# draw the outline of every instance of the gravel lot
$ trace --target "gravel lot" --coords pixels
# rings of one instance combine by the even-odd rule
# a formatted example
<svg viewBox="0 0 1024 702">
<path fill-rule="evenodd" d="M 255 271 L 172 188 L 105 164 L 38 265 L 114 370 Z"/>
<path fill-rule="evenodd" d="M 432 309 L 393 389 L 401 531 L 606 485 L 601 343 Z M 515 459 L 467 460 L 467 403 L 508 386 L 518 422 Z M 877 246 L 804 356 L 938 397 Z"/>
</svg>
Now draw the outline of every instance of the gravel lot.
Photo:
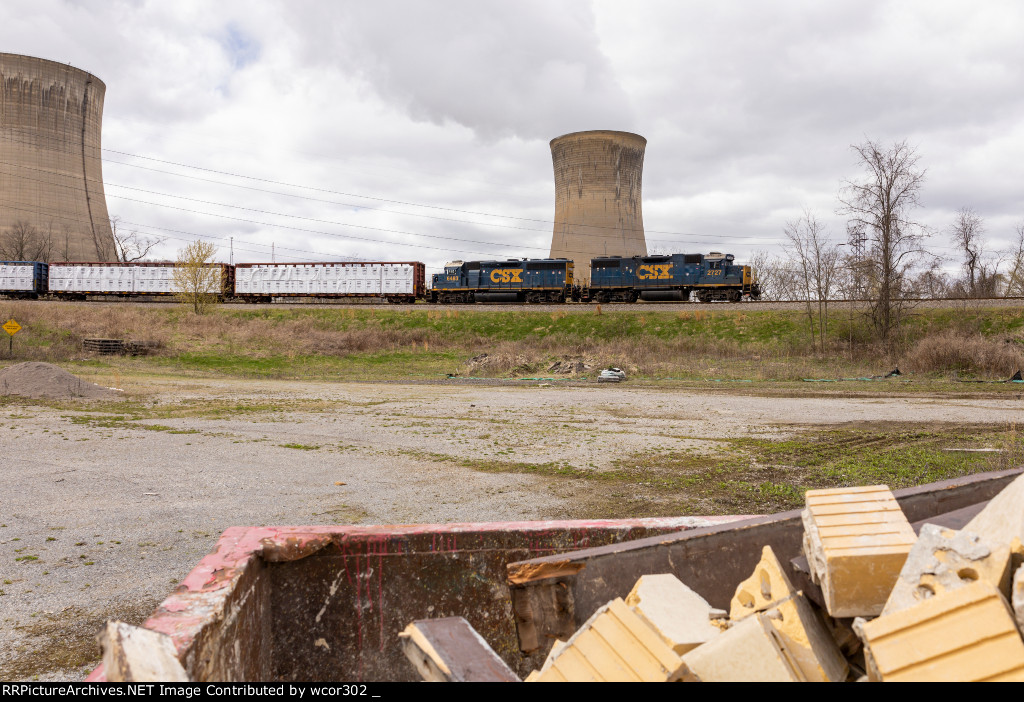
<svg viewBox="0 0 1024 702">
<path fill-rule="evenodd" d="M 1016 399 L 946 400 L 927 396 L 859 398 L 778 398 L 620 386 L 581 387 L 549 386 L 346 384 L 229 380 L 130 380 L 128 396 L 161 406 L 179 403 L 263 403 L 266 410 L 145 421 L 149 431 L 119 420 L 94 421 L 86 405 L 80 411 L 16 405 L 0 408 L 0 493 L 3 497 L 0 513 L 0 679 L 77 679 L 96 662 L 87 640 L 106 617 L 140 622 L 211 547 L 220 532 L 229 525 L 444 522 L 566 518 L 576 516 L 577 497 L 564 484 L 533 475 L 479 472 L 456 462 L 467 454 L 506 461 L 568 461 L 578 466 L 605 467 L 614 456 L 653 446 L 664 449 L 698 446 L 707 438 L 785 433 L 791 425 L 816 425 L 858 421 L 945 421 L 978 423 L 1020 421 L 1021 402 Z"/>
</svg>

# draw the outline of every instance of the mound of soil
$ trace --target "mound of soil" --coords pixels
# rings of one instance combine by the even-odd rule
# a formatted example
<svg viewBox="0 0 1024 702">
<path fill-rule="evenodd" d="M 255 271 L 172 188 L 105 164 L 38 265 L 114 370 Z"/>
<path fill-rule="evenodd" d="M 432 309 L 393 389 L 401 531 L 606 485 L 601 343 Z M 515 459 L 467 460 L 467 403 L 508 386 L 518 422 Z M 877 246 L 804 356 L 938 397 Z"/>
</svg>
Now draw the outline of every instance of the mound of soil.
<svg viewBox="0 0 1024 702">
<path fill-rule="evenodd" d="M 0 395 L 15 395 L 40 399 L 65 399 L 80 398 L 91 399 L 107 397 L 118 394 L 114 391 L 82 380 L 76 376 L 52 364 L 41 362 L 25 362 L 8 367 L 0 371 Z"/>
</svg>

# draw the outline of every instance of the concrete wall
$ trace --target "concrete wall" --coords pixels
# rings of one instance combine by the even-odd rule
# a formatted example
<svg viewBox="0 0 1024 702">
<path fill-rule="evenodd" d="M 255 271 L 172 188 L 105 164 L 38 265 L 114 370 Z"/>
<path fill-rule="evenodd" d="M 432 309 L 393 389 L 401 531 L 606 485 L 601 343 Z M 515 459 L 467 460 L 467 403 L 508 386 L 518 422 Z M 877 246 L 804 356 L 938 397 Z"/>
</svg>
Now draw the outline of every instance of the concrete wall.
<svg viewBox="0 0 1024 702">
<path fill-rule="evenodd" d="M 627 256 L 646 255 L 641 202 L 642 171 L 646 139 L 638 135 L 626 132 L 600 130 L 567 134 L 550 141 L 554 171 L 556 199 L 553 237 L 550 256 L 574 259 L 576 282 L 589 282 L 591 257 L 618 255 Z"/>
<path fill-rule="evenodd" d="M 101 126 L 105 84 L 89 73 L 58 62 L 0 52 L 0 247 L 17 221 L 25 222 L 34 227 L 37 236 L 49 241 L 49 261 L 114 261 L 114 243 L 104 194 L 101 165 Z"/>
</svg>

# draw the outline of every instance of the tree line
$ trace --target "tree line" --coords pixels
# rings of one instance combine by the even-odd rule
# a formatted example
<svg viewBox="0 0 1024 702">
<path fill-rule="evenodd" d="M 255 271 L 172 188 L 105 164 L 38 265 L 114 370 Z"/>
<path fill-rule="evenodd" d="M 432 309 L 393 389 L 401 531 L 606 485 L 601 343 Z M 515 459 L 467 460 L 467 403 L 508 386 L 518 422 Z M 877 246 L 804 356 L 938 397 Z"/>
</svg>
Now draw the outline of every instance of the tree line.
<svg viewBox="0 0 1024 702">
<path fill-rule="evenodd" d="M 0 260 L 13 261 L 65 262 L 72 260 L 72 241 L 78 237 L 74 229 L 66 224 L 57 225 L 50 223 L 43 227 L 38 227 L 24 220 L 16 220 L 0 237 Z M 131 263 L 145 260 L 154 248 L 164 240 L 157 237 L 147 237 L 135 230 L 130 230 L 120 225 L 120 217 L 110 217 L 112 240 L 90 234 L 89 238 L 95 250 L 95 260 Z"/>
<path fill-rule="evenodd" d="M 806 208 L 799 218 L 785 223 L 783 255 L 772 255 L 764 251 L 754 253 L 751 262 L 761 285 L 763 299 L 806 300 L 809 327 L 813 342 L 824 350 L 829 300 L 841 299 L 862 301 L 878 340 L 889 342 L 914 300 L 925 298 L 975 298 L 1024 296 L 1024 222 L 1016 227 L 1014 244 L 1007 250 L 994 250 L 987 245 L 985 219 L 969 206 L 961 207 L 944 231 L 955 244 L 960 272 L 952 275 L 943 269 L 950 260 L 929 250 L 927 241 L 937 234 L 916 219 L 926 172 L 920 165 L 920 154 L 904 140 L 887 146 L 871 140 L 852 146 L 861 170 L 860 175 L 844 181 L 838 193 L 835 213 L 846 218 L 846 242 L 835 242 L 817 214 Z"/>
</svg>

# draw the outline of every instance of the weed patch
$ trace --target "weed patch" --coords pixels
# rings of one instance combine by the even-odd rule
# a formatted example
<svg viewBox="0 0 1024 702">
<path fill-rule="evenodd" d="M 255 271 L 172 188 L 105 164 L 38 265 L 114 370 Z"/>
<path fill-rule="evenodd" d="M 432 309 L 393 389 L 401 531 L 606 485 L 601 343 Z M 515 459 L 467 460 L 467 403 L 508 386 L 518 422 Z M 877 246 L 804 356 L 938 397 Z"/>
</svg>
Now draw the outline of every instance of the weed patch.
<svg viewBox="0 0 1024 702">
<path fill-rule="evenodd" d="M 880 484 L 896 489 L 992 470 L 999 470 L 1024 465 L 1024 435 L 1014 424 L 1003 427 L 897 423 L 882 426 L 867 424 L 801 432 L 783 440 L 752 438 L 709 440 L 718 445 L 718 450 L 644 451 L 614 460 L 609 468 L 579 468 L 567 463 L 529 463 L 482 459 L 461 459 L 439 454 L 421 454 L 424 458 L 451 461 L 476 471 L 530 474 L 548 478 L 569 491 L 578 502 L 572 516 L 583 518 L 610 518 L 726 514 L 766 514 L 802 507 L 807 489 Z M 990 452 L 961 451 L 968 448 L 989 448 Z"/>
</svg>

